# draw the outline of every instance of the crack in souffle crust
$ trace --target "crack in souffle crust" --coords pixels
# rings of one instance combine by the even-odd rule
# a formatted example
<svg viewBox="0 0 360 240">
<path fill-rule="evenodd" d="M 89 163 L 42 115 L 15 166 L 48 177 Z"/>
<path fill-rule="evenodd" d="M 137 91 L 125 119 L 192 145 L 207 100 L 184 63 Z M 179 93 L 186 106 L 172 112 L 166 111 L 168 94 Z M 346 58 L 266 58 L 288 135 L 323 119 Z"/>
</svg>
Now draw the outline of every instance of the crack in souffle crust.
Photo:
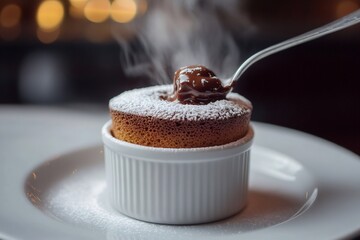
<svg viewBox="0 0 360 240">
<path fill-rule="evenodd" d="M 242 116 L 251 112 L 252 110 L 252 106 L 249 100 L 236 93 L 228 93 L 226 100 L 220 100 L 203 105 L 199 105 L 181 104 L 177 102 L 168 101 L 163 99 L 162 96 L 171 94 L 173 90 L 173 85 L 162 85 L 158 86 L 155 86 L 127 91 L 111 99 L 109 103 L 109 109 L 125 113 L 142 116 L 149 116 L 161 119 L 170 120 L 185 120 L 189 121 L 208 120 L 219 120 Z"/>
</svg>

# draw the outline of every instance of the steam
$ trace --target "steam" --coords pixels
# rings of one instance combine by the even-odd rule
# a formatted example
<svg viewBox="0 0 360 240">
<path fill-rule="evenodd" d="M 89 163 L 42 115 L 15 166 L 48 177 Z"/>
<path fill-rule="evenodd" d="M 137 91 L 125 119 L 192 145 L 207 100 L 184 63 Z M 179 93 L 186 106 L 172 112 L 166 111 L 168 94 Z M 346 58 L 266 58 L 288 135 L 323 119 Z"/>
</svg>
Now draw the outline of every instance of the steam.
<svg viewBox="0 0 360 240">
<path fill-rule="evenodd" d="M 240 63 L 240 53 L 230 33 L 223 27 L 219 15 L 234 19 L 233 20 L 247 23 L 239 11 L 239 0 L 184 0 L 180 1 L 164 0 L 158 0 L 156 1 L 151 1 L 151 7 L 147 13 L 136 21 L 129 25 L 127 31 L 135 31 L 135 39 L 128 40 L 123 38 L 124 34 L 115 30 L 115 36 L 117 40 L 122 48 L 121 61 L 125 73 L 130 76 L 147 76 L 152 81 L 157 84 L 167 84 L 172 82 L 174 71 L 181 67 L 190 65 L 199 64 L 209 67 L 221 78 L 228 78 L 234 73 Z"/>
</svg>

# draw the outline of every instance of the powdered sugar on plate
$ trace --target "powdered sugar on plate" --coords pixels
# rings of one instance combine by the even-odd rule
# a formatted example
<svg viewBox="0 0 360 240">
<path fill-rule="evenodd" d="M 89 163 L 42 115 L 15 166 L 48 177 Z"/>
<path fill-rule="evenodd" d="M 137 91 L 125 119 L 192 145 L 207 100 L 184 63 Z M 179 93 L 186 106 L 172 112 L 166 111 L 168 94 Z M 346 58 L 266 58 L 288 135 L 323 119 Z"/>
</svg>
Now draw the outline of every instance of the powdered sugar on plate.
<svg viewBox="0 0 360 240">
<path fill-rule="evenodd" d="M 282 179 L 272 175 L 274 169 L 281 174 L 282 170 L 276 169 L 277 163 L 282 162 L 284 165 L 284 159 L 277 159 L 277 155 L 268 154 L 268 150 L 263 150 L 256 148 L 253 154 L 248 203 L 245 209 L 239 214 L 223 220 L 211 223 L 195 225 L 166 225 L 143 222 L 123 215 L 112 208 L 107 198 L 104 163 L 102 159 L 102 145 L 62 155 L 52 161 L 47 162 L 31 172 L 36 174 L 36 178 L 31 174 L 27 181 L 26 190 L 30 201 L 43 213 L 65 224 L 69 224 L 79 228 L 87 229 L 95 233 L 105 235 L 102 239 L 122 239 L 172 239 L 240 239 L 243 233 L 251 232 L 273 226 L 293 218 L 299 211 L 307 200 L 303 196 L 305 190 L 296 183 L 305 182 L 303 176 L 296 180 L 296 182 Z M 30 195 L 37 197 L 40 201 L 31 201 Z M 268 164 L 268 168 L 263 167 L 264 162 Z"/>
<path fill-rule="evenodd" d="M 172 90 L 172 85 L 161 85 L 159 86 L 155 86 L 127 91 L 111 99 L 109 103 L 110 109 L 131 114 L 142 116 L 150 116 L 161 119 L 176 120 L 183 120 L 194 121 L 198 120 L 225 119 L 243 115 L 250 112 L 252 108 L 250 101 L 236 93 L 229 93 L 226 100 L 220 100 L 204 105 L 199 105 L 181 104 L 177 102 L 168 101 L 161 98 L 161 96 L 171 94 Z"/>
</svg>

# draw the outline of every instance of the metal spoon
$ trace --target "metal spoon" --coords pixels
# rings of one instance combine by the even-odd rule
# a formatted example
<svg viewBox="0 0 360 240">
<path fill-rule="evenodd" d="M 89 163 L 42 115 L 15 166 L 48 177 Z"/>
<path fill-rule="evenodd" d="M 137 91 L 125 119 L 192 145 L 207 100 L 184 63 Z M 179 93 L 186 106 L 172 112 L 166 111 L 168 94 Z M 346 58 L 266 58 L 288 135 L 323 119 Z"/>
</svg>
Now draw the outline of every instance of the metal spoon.
<svg viewBox="0 0 360 240">
<path fill-rule="evenodd" d="M 270 55 L 292 47 L 326 35 L 340 30 L 351 26 L 360 22 L 360 9 L 354 12 L 330 23 L 318 28 L 277 44 L 269 47 L 255 54 L 250 57 L 243 63 L 240 66 L 231 79 L 227 85 L 231 85 L 240 78 L 243 73 L 253 64 L 258 61 Z"/>
</svg>

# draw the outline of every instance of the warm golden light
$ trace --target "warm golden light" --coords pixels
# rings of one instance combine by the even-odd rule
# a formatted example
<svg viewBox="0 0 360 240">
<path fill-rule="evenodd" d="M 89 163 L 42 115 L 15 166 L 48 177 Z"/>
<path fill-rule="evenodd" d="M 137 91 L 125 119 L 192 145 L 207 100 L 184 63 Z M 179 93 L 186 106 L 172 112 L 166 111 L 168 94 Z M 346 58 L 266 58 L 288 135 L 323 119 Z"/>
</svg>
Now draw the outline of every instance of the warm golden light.
<svg viewBox="0 0 360 240">
<path fill-rule="evenodd" d="M 345 1 L 340 1 L 336 6 L 336 17 L 339 18 L 344 16 L 360 8 L 360 4 L 354 1 L 348 0 L 343 0 Z"/>
<path fill-rule="evenodd" d="M 83 18 L 84 16 L 84 9 L 88 0 L 70 0 L 70 7 L 69 12 L 72 17 L 77 18 Z"/>
<path fill-rule="evenodd" d="M 38 8 L 36 17 L 37 21 L 38 24 L 41 29 L 45 31 L 52 31 L 59 27 L 63 20 L 64 16 L 64 9 L 63 5 L 60 1 L 56 0 L 46 0 L 41 3 Z"/>
<path fill-rule="evenodd" d="M 8 4 L 10 5 L 5 6 L 0 13 L 0 24 L 4 27 L 9 28 L 14 27 L 19 24 L 21 17 L 21 9 L 18 5 L 12 4 Z"/>
<path fill-rule="evenodd" d="M 48 44 L 55 42 L 58 38 L 60 34 L 60 30 L 59 28 L 54 30 L 55 31 L 48 32 L 50 31 L 43 31 L 43 29 L 39 28 L 37 30 L 37 36 L 39 40 L 43 43 Z"/>
<path fill-rule="evenodd" d="M 84 9 L 85 6 L 88 0 L 69 0 L 71 5 L 75 7 L 75 8 Z"/>
<path fill-rule="evenodd" d="M 84 16 L 83 11 L 82 9 L 77 8 L 73 6 L 70 6 L 69 12 L 72 17 L 77 18 L 82 18 Z"/>
<path fill-rule="evenodd" d="M 111 6 L 109 1 L 107 0 L 89 0 L 86 5 L 84 11 L 85 16 L 88 20 L 96 23 L 100 23 L 103 22 L 108 19 L 108 18 L 110 14 L 110 8 Z"/>
<path fill-rule="evenodd" d="M 111 18 L 115 21 L 120 23 L 124 23 L 129 22 L 134 19 L 137 13 L 137 6 L 134 0 L 114 0 L 111 6 Z"/>
</svg>

